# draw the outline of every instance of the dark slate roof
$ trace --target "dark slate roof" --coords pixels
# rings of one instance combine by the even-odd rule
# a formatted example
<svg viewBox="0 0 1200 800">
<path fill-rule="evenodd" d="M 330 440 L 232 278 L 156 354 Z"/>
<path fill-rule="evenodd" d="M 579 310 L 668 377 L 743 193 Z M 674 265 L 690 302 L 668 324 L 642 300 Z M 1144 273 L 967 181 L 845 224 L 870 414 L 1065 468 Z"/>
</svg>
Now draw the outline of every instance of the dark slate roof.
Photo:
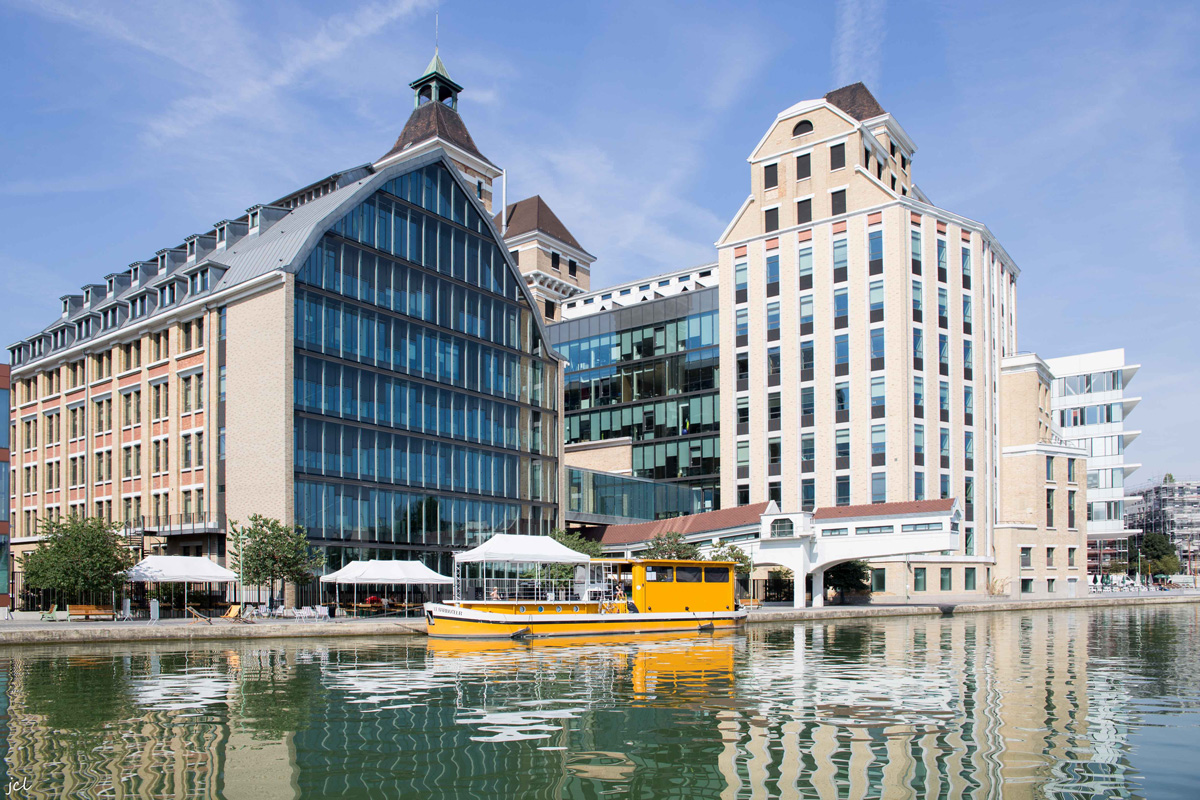
<svg viewBox="0 0 1200 800">
<path fill-rule="evenodd" d="M 842 506 L 825 507 L 816 509 L 813 516 L 815 521 L 844 518 L 900 516 L 912 514 L 922 514 L 945 513 L 951 511 L 955 502 L 954 498 L 917 501 L 908 501 Z"/>
<path fill-rule="evenodd" d="M 824 96 L 826 100 L 860 121 L 876 117 L 886 113 L 875 98 L 862 82 L 858 82 L 829 92 Z"/>
<path fill-rule="evenodd" d="M 641 523 L 608 526 L 600 538 L 602 544 L 607 546 L 637 543 L 651 540 L 660 533 L 674 532 L 686 536 L 694 534 L 736 528 L 759 523 L 761 515 L 765 513 L 769 503 L 765 503 L 721 509 L 714 511 Z"/>
<path fill-rule="evenodd" d="M 536 195 L 507 206 L 507 230 L 504 234 L 506 238 L 538 230 L 543 232 L 579 250 L 584 249 L 540 196 Z M 501 219 L 498 215 L 492 220 L 499 230 L 501 224 Z"/>
<path fill-rule="evenodd" d="M 414 110 L 393 147 L 383 158 L 386 158 L 415 144 L 437 137 L 458 147 L 490 163 L 477 148 L 470 134 L 458 113 L 444 104 L 437 102 L 428 102 L 419 106 Z"/>
</svg>

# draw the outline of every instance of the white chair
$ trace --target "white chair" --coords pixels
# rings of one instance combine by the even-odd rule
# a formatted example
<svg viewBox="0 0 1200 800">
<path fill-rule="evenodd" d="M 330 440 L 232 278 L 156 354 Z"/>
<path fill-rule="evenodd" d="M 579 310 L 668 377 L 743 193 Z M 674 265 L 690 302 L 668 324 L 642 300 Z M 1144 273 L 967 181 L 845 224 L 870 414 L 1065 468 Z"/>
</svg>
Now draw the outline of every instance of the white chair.
<svg viewBox="0 0 1200 800">
<path fill-rule="evenodd" d="M 329 620 L 330 618 L 328 606 L 320 605 L 315 608 L 316 620 Z"/>
<path fill-rule="evenodd" d="M 271 617 L 282 618 L 285 616 L 288 609 L 281 605 L 271 611 L 270 613 Z"/>
<path fill-rule="evenodd" d="M 316 614 L 311 607 L 306 606 L 300 608 L 294 613 L 297 620 L 302 622 L 306 620 L 316 620 Z"/>
</svg>

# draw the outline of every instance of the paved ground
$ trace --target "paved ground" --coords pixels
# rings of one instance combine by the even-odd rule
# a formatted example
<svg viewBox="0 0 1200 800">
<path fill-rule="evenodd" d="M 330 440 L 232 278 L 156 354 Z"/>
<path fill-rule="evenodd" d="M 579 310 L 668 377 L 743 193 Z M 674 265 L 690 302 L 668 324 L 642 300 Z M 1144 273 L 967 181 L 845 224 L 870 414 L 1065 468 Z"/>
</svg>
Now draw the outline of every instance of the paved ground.
<svg viewBox="0 0 1200 800">
<path fill-rule="evenodd" d="M 345 618 L 329 621 L 301 621 L 293 619 L 264 620 L 251 624 L 220 622 L 192 624 L 185 620 L 163 620 L 154 626 L 145 622 L 76 621 L 72 622 L 0 621 L 0 645 L 36 645 L 101 642 L 291 638 L 362 636 L 423 635 L 427 630 L 421 617 L 374 617 L 359 619 Z M 1106 593 L 1067 600 L 1015 601 L 999 598 L 993 600 L 929 605 L 834 605 L 816 609 L 774 605 L 750 612 L 749 623 L 761 623 L 800 620 L 949 615 L 997 611 L 1105 607 L 1200 602 L 1200 590 L 1174 592 L 1128 593 Z"/>
</svg>

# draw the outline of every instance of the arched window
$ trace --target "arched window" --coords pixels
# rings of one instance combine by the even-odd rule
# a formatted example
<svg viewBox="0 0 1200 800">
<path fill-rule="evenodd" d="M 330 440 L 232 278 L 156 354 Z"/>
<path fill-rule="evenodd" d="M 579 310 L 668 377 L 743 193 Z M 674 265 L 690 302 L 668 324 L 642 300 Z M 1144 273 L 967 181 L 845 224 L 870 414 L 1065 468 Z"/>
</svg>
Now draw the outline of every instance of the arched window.
<svg viewBox="0 0 1200 800">
<path fill-rule="evenodd" d="M 797 137 L 809 133 L 813 132 L 813 125 L 811 121 L 807 120 L 801 120 L 793 127 L 793 137 Z"/>
<path fill-rule="evenodd" d="M 793 536 L 793 523 L 791 519 L 785 518 L 772 520 L 770 531 L 771 537 L 789 537 Z"/>
</svg>

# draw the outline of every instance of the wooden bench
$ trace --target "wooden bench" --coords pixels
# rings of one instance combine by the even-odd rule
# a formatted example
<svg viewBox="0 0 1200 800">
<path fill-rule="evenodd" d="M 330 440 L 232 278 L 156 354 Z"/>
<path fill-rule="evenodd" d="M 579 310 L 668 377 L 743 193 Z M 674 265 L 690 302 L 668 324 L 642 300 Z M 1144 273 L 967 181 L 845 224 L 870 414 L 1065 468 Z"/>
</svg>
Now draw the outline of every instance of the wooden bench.
<svg viewBox="0 0 1200 800">
<path fill-rule="evenodd" d="M 81 616 L 86 620 L 95 617 L 106 617 L 109 619 L 115 619 L 115 613 L 113 608 L 109 607 L 96 605 L 68 604 L 68 616 L 72 618 L 77 616 Z"/>
</svg>

